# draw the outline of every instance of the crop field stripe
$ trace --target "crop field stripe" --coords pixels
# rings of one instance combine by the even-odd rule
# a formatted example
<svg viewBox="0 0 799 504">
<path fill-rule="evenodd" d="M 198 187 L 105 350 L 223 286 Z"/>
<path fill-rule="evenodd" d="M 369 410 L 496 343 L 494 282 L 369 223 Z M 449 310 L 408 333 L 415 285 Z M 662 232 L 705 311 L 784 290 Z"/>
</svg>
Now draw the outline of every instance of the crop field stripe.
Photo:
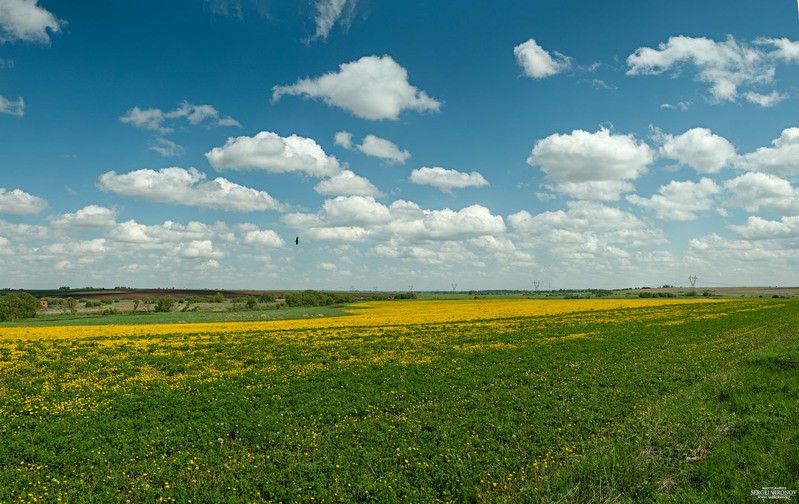
<svg viewBox="0 0 799 504">
<path fill-rule="evenodd" d="M 76 502 L 130 501 L 301 502 L 438 502 L 543 500 L 569 491 L 559 485 L 597 445 L 630 434 L 629 427 L 724 372 L 732 373 L 754 353 L 784 339 L 794 341 L 799 312 L 797 302 L 768 300 L 688 303 L 651 303 L 581 305 L 579 312 L 552 304 L 544 314 L 530 314 L 531 304 L 442 302 L 377 303 L 352 316 L 337 319 L 180 326 L 171 332 L 113 325 L 105 333 L 50 327 L 51 336 L 18 328 L 0 329 L 0 502 L 30 502 L 34 499 Z"/>
</svg>

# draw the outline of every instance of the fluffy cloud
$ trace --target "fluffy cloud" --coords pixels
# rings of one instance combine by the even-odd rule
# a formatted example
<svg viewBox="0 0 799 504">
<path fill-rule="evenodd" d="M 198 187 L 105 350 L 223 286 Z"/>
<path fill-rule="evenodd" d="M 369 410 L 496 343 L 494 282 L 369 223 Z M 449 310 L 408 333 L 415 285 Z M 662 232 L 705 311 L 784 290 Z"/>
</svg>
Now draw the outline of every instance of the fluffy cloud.
<svg viewBox="0 0 799 504">
<path fill-rule="evenodd" d="M 627 195 L 627 200 L 636 205 L 655 210 L 657 217 L 664 220 L 683 221 L 693 220 L 697 218 L 696 212 L 709 210 L 715 205 L 712 197 L 720 193 L 721 189 L 714 181 L 708 178 L 702 178 L 699 182 L 685 181 L 673 181 L 666 185 L 660 187 L 658 193 L 650 198 L 643 198 L 637 195 Z"/>
<path fill-rule="evenodd" d="M 690 166 L 700 173 L 715 173 L 731 163 L 735 158 L 735 147 L 723 137 L 713 134 L 708 128 L 693 128 L 680 135 L 676 136 L 665 134 L 659 134 L 657 140 L 661 142 L 660 152 L 661 156 L 677 160 L 681 163 Z"/>
<path fill-rule="evenodd" d="M 554 183 L 553 190 L 579 199 L 618 200 L 621 193 L 632 190 L 632 186 L 628 181 L 637 178 L 646 171 L 647 167 L 654 159 L 653 151 L 647 144 L 637 141 L 633 135 L 612 134 L 609 130 L 604 128 L 594 133 L 575 129 L 571 134 L 554 134 L 536 142 L 527 161 L 532 166 L 539 166 Z"/>
<path fill-rule="evenodd" d="M 74 213 L 68 213 L 61 215 L 49 217 L 51 224 L 56 227 L 77 227 L 100 228 L 111 227 L 116 224 L 116 211 L 108 208 L 96 205 L 89 205 L 80 209 Z"/>
<path fill-rule="evenodd" d="M 541 47 L 533 38 L 513 48 L 518 62 L 524 70 L 525 75 L 537 79 L 548 77 L 571 69 L 571 59 L 557 52 L 554 53 L 555 57 Z"/>
<path fill-rule="evenodd" d="M 101 258 L 108 252 L 109 248 L 107 240 L 102 238 L 89 240 L 59 243 L 54 243 L 43 248 L 42 255 L 46 258 L 61 258 L 71 256 L 77 256 L 81 264 L 89 264 Z M 62 267 L 69 263 L 67 262 L 62 263 Z"/>
<path fill-rule="evenodd" d="M 392 163 L 403 163 L 411 157 L 410 152 L 404 149 L 400 149 L 397 145 L 385 139 L 369 134 L 362 140 L 361 144 L 355 146 L 355 148 L 364 154 L 382 159 Z M 349 149 L 353 149 L 352 134 L 346 131 L 340 131 L 335 134 L 334 141 L 336 145 Z"/>
<path fill-rule="evenodd" d="M 206 175 L 193 168 L 185 169 L 177 167 L 171 167 L 156 171 L 151 169 L 142 169 L 119 175 L 114 171 L 104 173 L 99 177 L 98 187 L 104 191 L 110 191 L 122 196 L 162 203 L 170 203 L 232 211 L 248 211 L 277 210 L 282 208 L 281 204 L 271 197 L 268 193 L 239 185 L 220 177 L 205 183 Z"/>
<path fill-rule="evenodd" d="M 399 235 L 414 239 L 447 240 L 463 239 L 476 236 L 502 234 L 506 230 L 503 217 L 493 215 L 489 209 L 481 205 L 472 205 L 456 211 L 447 208 L 440 210 L 423 210 L 414 204 L 404 202 L 392 205 L 392 215 L 396 214 L 399 220 L 391 223 L 391 230 Z"/>
<path fill-rule="evenodd" d="M 509 222 L 517 232 L 532 236 L 537 236 L 559 229 L 577 232 L 595 232 L 610 233 L 610 240 L 617 243 L 625 243 L 629 245 L 639 246 L 653 239 L 650 228 L 636 216 L 628 212 L 596 202 L 582 201 L 570 201 L 566 203 L 569 209 L 544 212 L 537 215 L 533 215 L 526 211 L 521 211 L 508 217 Z M 659 238 L 653 241 L 658 242 L 662 241 L 662 235 L 658 233 Z"/>
<path fill-rule="evenodd" d="M 38 240 L 52 238 L 52 228 L 42 225 L 14 224 L 4 220 L 0 219 L 0 235 L 13 238 L 16 241 L 23 241 Z"/>
<path fill-rule="evenodd" d="M 408 72 L 388 55 L 380 56 L 364 56 L 357 61 L 341 64 L 338 72 L 332 72 L 314 79 L 302 79 L 293 85 L 273 87 L 273 101 L 277 101 L 284 95 L 304 95 L 309 97 L 322 99 L 325 103 L 344 109 L 361 118 L 375 120 L 389 119 L 397 120 L 401 112 L 408 109 L 420 112 L 432 111 L 437 112 L 442 104 L 408 83 Z"/>
<path fill-rule="evenodd" d="M 214 231 L 204 223 L 193 221 L 185 225 L 171 221 L 166 221 L 161 225 L 150 225 L 140 224 L 134 220 L 118 223 L 108 234 L 108 238 L 125 243 L 154 244 L 174 243 L 209 240 L 214 237 Z"/>
<path fill-rule="evenodd" d="M 0 96 L 0 113 L 8 114 L 13 116 L 20 117 L 24 117 L 24 111 L 25 105 L 24 101 L 22 97 L 18 97 L 16 101 L 8 99 L 1 95 Z"/>
<path fill-rule="evenodd" d="M 261 247 L 275 248 L 285 246 L 284 240 L 273 230 L 253 230 L 247 232 L 244 236 L 243 244 L 247 245 Z"/>
<path fill-rule="evenodd" d="M 384 224 L 391 220 L 390 208 L 375 201 L 373 197 L 353 196 L 340 196 L 333 199 L 325 200 L 322 207 L 324 223 L 338 226 L 345 225 L 364 226 Z"/>
<path fill-rule="evenodd" d="M 345 170 L 337 174 L 318 183 L 313 189 L 318 193 L 324 195 L 331 195 L 335 196 L 344 195 L 370 196 L 375 197 L 381 194 L 379 190 L 367 179 L 357 175 L 349 170 Z"/>
<path fill-rule="evenodd" d="M 632 257 L 626 248 L 649 247 L 666 242 L 665 236 L 662 231 L 647 225 L 631 213 L 594 202 L 582 201 L 569 201 L 567 211 L 559 210 L 533 215 L 525 210 L 508 216 L 508 221 L 526 247 L 543 249 L 562 266 L 574 272 L 589 272 L 594 273 L 605 268 L 630 268 Z"/>
<path fill-rule="evenodd" d="M 461 243 L 450 241 L 435 244 L 435 247 L 424 245 L 403 244 L 394 239 L 385 243 L 375 246 L 373 252 L 376 256 L 395 261 L 402 261 L 434 266 L 439 272 L 453 267 L 458 264 L 470 264 L 470 274 L 474 275 L 486 265 L 480 260 L 477 255 L 470 251 Z"/>
<path fill-rule="evenodd" d="M 731 225 L 730 228 L 744 239 L 751 240 L 778 239 L 792 237 L 799 238 L 799 216 L 782 217 L 780 221 L 770 221 L 758 216 L 750 216 L 744 225 Z"/>
<path fill-rule="evenodd" d="M 413 170 L 409 179 L 412 183 L 422 185 L 429 185 L 437 188 L 444 192 L 451 193 L 453 189 L 469 187 L 480 187 L 489 185 L 488 181 L 479 173 L 474 171 L 469 173 L 438 167 L 424 167 Z"/>
<path fill-rule="evenodd" d="M 754 171 L 764 172 L 785 177 L 799 175 L 799 128 L 794 127 L 784 129 L 779 138 L 772 141 L 773 147 L 761 147 L 754 152 L 743 155 L 739 161 L 739 166 Z"/>
<path fill-rule="evenodd" d="M 188 259 L 207 259 L 216 257 L 220 257 L 224 254 L 214 248 L 214 243 L 210 240 L 195 240 L 190 242 L 178 244 L 171 252 L 174 255 Z"/>
<path fill-rule="evenodd" d="M 46 44 L 50 43 L 49 33 L 59 33 L 64 22 L 58 19 L 51 13 L 38 5 L 38 0 L 0 0 L 0 43 L 16 41 L 36 42 Z"/>
<path fill-rule="evenodd" d="M 0 187 L 0 214 L 25 215 L 32 215 L 38 213 L 47 207 L 47 202 L 41 198 L 27 193 L 19 189 L 8 191 L 4 188 Z"/>
<path fill-rule="evenodd" d="M 343 147 L 346 149 L 352 149 L 352 133 L 345 131 L 340 131 L 334 134 L 334 144 Z"/>
<path fill-rule="evenodd" d="M 685 262 L 700 268 L 705 278 L 727 278 L 734 273 L 736 282 L 741 285 L 775 285 L 784 283 L 786 273 L 799 268 L 799 257 L 796 253 L 796 248 L 799 244 L 795 236 L 785 236 L 786 228 L 777 223 L 758 222 L 756 220 L 736 229 L 752 238 L 742 239 L 730 239 L 722 237 L 715 233 L 690 240 Z M 781 266 L 775 269 L 775 263 Z"/>
<path fill-rule="evenodd" d="M 411 156 L 408 150 L 402 150 L 392 142 L 378 137 L 369 133 L 363 140 L 361 144 L 357 146 L 357 149 L 368 156 L 377 157 L 395 163 L 404 163 Z"/>
<path fill-rule="evenodd" d="M 714 102 L 735 101 L 739 95 L 739 87 L 755 87 L 773 83 L 776 70 L 775 64 L 778 60 L 793 62 L 794 44 L 784 39 L 777 41 L 773 39 L 759 39 L 755 41 L 758 46 L 770 45 L 776 47 L 775 51 L 767 52 L 758 47 L 752 47 L 740 44 L 731 36 L 721 43 L 705 38 L 698 38 L 683 36 L 670 37 L 668 42 L 659 44 L 657 49 L 645 47 L 639 48 L 627 58 L 628 75 L 657 75 L 673 69 L 678 70 L 683 63 L 690 63 L 697 69 L 697 80 L 710 84 L 710 92 Z M 748 101 L 763 106 L 771 106 L 782 99 L 782 95 L 774 92 L 765 95 L 749 91 L 745 96 Z"/>
<path fill-rule="evenodd" d="M 335 156 L 328 156 L 321 147 L 313 139 L 292 135 L 285 138 L 271 132 L 263 131 L 252 137 L 242 136 L 228 139 L 224 146 L 215 148 L 204 155 L 216 170 L 229 169 L 240 170 L 261 169 L 271 173 L 299 172 L 316 177 L 334 176 L 343 170 Z"/>
<path fill-rule="evenodd" d="M 176 109 L 165 112 L 158 108 L 142 109 L 135 106 L 119 119 L 124 123 L 130 124 L 138 128 L 154 131 L 163 134 L 173 131 L 177 120 L 184 120 L 193 126 L 201 125 L 242 127 L 239 122 L 228 116 L 224 116 L 214 107 L 210 105 L 196 105 L 183 101 Z"/>
<path fill-rule="evenodd" d="M 762 207 L 784 215 L 799 215 L 799 191 L 792 187 L 789 181 L 770 174 L 748 172 L 725 182 L 724 186 L 731 196 L 724 203 L 729 206 L 735 206 L 743 208 L 748 211 L 757 211 Z"/>
<path fill-rule="evenodd" d="M 434 210 L 426 210 L 411 202 L 399 200 L 387 206 L 377 202 L 373 198 L 358 196 L 341 196 L 324 202 L 321 212 L 314 214 L 288 214 L 283 217 L 283 221 L 290 226 L 302 229 L 304 233 L 317 239 L 344 240 L 355 238 L 362 240 L 367 238 L 400 240 L 404 243 L 423 241 L 441 241 L 462 239 L 485 235 L 501 234 L 506 230 L 502 217 L 491 214 L 490 210 L 480 205 L 474 205 L 455 211 L 450 209 Z"/>
</svg>

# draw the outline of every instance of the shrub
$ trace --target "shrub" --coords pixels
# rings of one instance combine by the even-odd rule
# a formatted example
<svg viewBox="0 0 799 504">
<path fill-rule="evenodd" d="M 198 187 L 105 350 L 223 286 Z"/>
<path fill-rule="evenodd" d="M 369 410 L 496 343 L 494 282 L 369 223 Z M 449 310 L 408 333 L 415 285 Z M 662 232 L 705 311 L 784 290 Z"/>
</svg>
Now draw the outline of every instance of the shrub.
<svg viewBox="0 0 799 504">
<path fill-rule="evenodd" d="M 272 303 L 276 301 L 276 297 L 274 293 L 262 293 L 257 299 L 261 302 L 268 303 Z"/>
<path fill-rule="evenodd" d="M 73 315 L 77 313 L 78 303 L 73 297 L 68 297 L 63 300 L 62 306 L 62 310 L 65 314 L 68 310 Z"/>
<path fill-rule="evenodd" d="M 155 312 L 168 312 L 172 309 L 176 302 L 175 298 L 170 295 L 165 295 L 155 299 Z"/>
<path fill-rule="evenodd" d="M 26 292 L 10 293 L 0 297 L 0 321 L 7 321 L 35 317 L 39 304 L 38 299 Z"/>
</svg>

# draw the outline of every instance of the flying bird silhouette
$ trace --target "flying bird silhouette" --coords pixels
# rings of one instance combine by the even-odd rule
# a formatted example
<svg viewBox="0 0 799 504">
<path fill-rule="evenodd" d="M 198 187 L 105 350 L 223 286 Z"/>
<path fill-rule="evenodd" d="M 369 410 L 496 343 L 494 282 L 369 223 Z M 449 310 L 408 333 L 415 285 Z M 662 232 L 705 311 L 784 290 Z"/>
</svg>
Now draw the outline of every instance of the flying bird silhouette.
<svg viewBox="0 0 799 504">
<path fill-rule="evenodd" d="M 299 243 L 299 237 L 296 237 L 295 240 L 295 245 L 298 245 Z"/>
</svg>

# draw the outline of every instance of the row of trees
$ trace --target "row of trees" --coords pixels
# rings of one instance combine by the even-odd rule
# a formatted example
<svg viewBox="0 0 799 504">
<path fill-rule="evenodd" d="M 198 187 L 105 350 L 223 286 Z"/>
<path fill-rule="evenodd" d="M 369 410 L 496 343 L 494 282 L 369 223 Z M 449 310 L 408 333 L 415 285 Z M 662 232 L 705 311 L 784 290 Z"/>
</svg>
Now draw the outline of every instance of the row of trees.
<svg viewBox="0 0 799 504">
<path fill-rule="evenodd" d="M 337 304 L 349 303 L 353 301 L 352 297 L 340 294 L 331 293 L 312 290 L 306 290 L 302 292 L 293 292 L 285 295 L 285 304 L 290 307 L 301 306 L 327 306 Z"/>
<path fill-rule="evenodd" d="M 355 300 L 352 296 L 312 290 L 307 290 L 300 292 L 292 292 L 285 295 L 281 302 L 274 293 L 267 292 L 260 295 L 236 298 L 231 300 L 235 308 L 256 309 L 259 303 L 278 303 L 276 307 L 285 306 L 293 307 L 304 306 L 326 306 L 350 303 Z M 183 304 L 183 310 L 188 311 L 191 304 L 204 303 L 220 303 L 228 301 L 222 292 L 207 296 L 192 296 L 179 301 L 170 295 L 133 301 L 133 312 L 137 312 L 142 303 L 144 311 L 167 312 L 173 311 L 178 304 Z M 0 322 L 34 317 L 39 307 L 39 299 L 26 292 L 13 292 L 0 297 Z M 57 297 L 46 299 L 51 307 L 60 307 L 64 313 L 76 314 L 79 301 L 70 297 L 64 298 Z M 95 307 L 116 302 L 109 299 L 95 301 L 79 300 L 87 307 Z M 409 292 L 396 294 L 390 298 L 397 299 L 415 299 L 417 294 Z M 385 296 L 374 296 L 373 299 L 390 299 Z M 116 313 L 112 310 L 108 313 Z"/>
</svg>

